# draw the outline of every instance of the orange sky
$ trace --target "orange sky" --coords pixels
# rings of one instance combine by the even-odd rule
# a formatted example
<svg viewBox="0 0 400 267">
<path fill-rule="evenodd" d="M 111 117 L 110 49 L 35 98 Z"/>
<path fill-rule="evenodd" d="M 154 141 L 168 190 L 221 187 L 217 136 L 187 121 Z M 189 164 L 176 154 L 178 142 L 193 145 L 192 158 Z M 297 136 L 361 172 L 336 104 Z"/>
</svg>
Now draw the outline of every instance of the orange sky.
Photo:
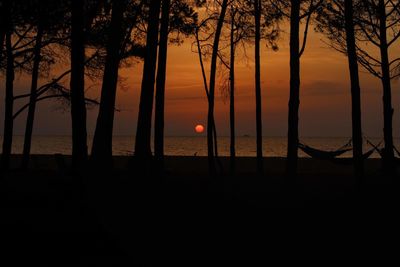
<svg viewBox="0 0 400 267">
<path fill-rule="evenodd" d="M 321 40 L 321 35 L 312 33 L 305 53 L 302 59 L 302 72 L 300 130 L 301 136 L 351 136 L 350 108 L 350 99 L 347 64 L 346 57 L 328 48 Z M 194 126 L 199 123 L 206 123 L 207 102 L 202 84 L 201 74 L 197 55 L 191 51 L 191 41 L 187 39 L 182 46 L 169 46 L 166 101 L 166 135 L 194 135 Z M 263 118 L 264 136 L 285 136 L 287 129 L 287 109 L 289 85 L 289 59 L 287 34 L 283 34 L 278 52 L 273 52 L 263 46 L 262 55 L 262 74 Z M 239 56 L 236 69 L 237 98 L 237 135 L 255 135 L 255 102 L 252 46 L 247 46 L 248 60 L 244 59 L 243 53 Z M 120 75 L 125 78 L 124 87 L 118 91 L 117 106 L 121 111 L 116 114 L 114 135 L 134 135 L 135 131 L 140 90 L 142 64 L 136 64 L 130 68 L 121 70 Z M 378 80 L 362 72 L 363 129 L 367 136 L 382 136 L 382 125 L 381 87 Z M 57 102 L 39 103 L 37 119 L 34 132 L 38 135 L 56 134 L 65 135 L 70 134 L 70 123 L 68 111 L 56 110 Z M 223 99 L 219 90 L 216 105 L 216 118 L 219 135 L 229 135 L 228 102 Z M 393 82 L 393 104 L 395 109 L 394 126 L 396 135 L 400 132 L 400 118 L 397 113 L 400 105 L 399 84 Z M 93 133 L 98 109 L 94 108 L 88 112 L 88 128 L 89 134 Z M 24 114 L 16 121 L 15 134 L 23 134 L 26 114 Z M 21 77 L 16 83 L 17 92 L 27 91 L 29 87 L 26 78 Z M 98 98 L 101 80 L 97 87 L 91 88 L 87 93 Z M 1 101 L 4 102 L 4 77 L 1 77 Z M 1 119 L 4 112 L 3 107 L 0 112 Z"/>
</svg>

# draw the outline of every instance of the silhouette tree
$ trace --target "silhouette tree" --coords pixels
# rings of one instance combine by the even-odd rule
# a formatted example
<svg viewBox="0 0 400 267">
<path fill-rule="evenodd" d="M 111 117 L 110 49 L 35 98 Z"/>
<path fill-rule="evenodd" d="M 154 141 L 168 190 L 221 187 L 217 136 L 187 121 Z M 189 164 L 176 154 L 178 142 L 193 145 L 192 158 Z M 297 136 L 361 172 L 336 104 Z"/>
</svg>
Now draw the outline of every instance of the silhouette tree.
<svg viewBox="0 0 400 267">
<path fill-rule="evenodd" d="M 236 168 L 236 150 L 235 145 L 236 147 L 235 141 L 236 137 L 235 128 L 235 57 L 236 49 L 235 34 L 238 28 L 235 28 L 236 16 L 238 12 L 237 6 L 233 3 L 231 3 L 230 8 L 230 18 L 231 22 L 230 29 L 230 62 L 229 79 L 230 85 L 229 83 L 230 111 L 230 169 L 233 174 Z"/>
<path fill-rule="evenodd" d="M 32 134 L 33 130 L 34 114 L 36 106 L 38 80 L 39 74 L 39 66 L 41 59 L 41 52 L 43 33 L 43 27 L 40 22 L 37 27 L 36 41 L 34 49 L 34 60 L 33 65 L 31 85 L 30 102 L 27 119 L 27 121 L 24 138 L 23 156 L 22 163 L 22 168 L 24 169 L 28 167 L 29 159 L 31 144 Z"/>
<path fill-rule="evenodd" d="M 164 112 L 165 90 L 166 74 L 167 58 L 168 40 L 169 24 L 171 0 L 162 0 L 162 9 L 160 34 L 159 47 L 158 65 L 157 70 L 156 93 L 155 116 L 155 125 L 154 146 L 154 150 L 158 168 L 163 169 L 164 165 Z"/>
<path fill-rule="evenodd" d="M 159 168 L 163 170 L 164 162 L 164 111 L 165 93 L 166 73 L 168 46 L 169 37 L 172 32 L 177 32 L 176 38 L 170 38 L 173 43 L 181 43 L 180 33 L 183 33 L 187 37 L 194 33 L 198 19 L 198 15 L 186 1 L 180 0 L 166 0 L 162 1 L 162 5 L 159 47 L 159 51 L 157 73 L 156 81 L 155 114 L 154 148 L 155 157 Z M 199 3 L 192 3 L 193 6 L 199 6 L 203 3 L 197 2 Z"/>
<path fill-rule="evenodd" d="M 223 0 L 221 4 L 221 9 L 218 20 L 215 32 L 213 45 L 212 50 L 211 63 L 209 85 L 209 95 L 208 99 L 209 101 L 207 121 L 207 144 L 208 152 L 209 170 L 211 175 L 215 175 L 216 171 L 215 161 L 214 146 L 213 142 L 214 142 L 213 136 L 214 134 L 213 130 L 215 127 L 214 115 L 214 111 L 215 87 L 216 73 L 218 54 L 219 44 L 223 25 L 227 9 L 228 4 L 228 0 Z"/>
<path fill-rule="evenodd" d="M 351 84 L 352 106 L 352 129 L 353 151 L 353 155 L 355 170 L 357 177 L 362 177 L 364 172 L 363 164 L 362 129 L 361 106 L 360 88 L 359 73 L 357 59 L 356 44 L 355 40 L 354 17 L 353 0 L 345 0 L 345 8 L 344 6 L 345 14 L 346 42 L 348 53 L 348 60 L 350 75 Z"/>
<path fill-rule="evenodd" d="M 355 10 L 359 9 L 360 1 L 346 0 L 335 0 L 331 1 L 326 1 L 320 15 L 317 18 L 318 23 L 317 28 L 324 33 L 328 34 L 328 38 L 335 42 L 341 43 L 345 49 L 348 60 L 351 88 L 352 110 L 352 131 L 353 153 L 354 166 L 356 175 L 360 180 L 363 175 L 364 170 L 363 163 L 363 146 L 361 108 L 360 83 L 357 52 L 355 30 Z"/>
<path fill-rule="evenodd" d="M 85 52 L 85 35 L 84 31 L 85 25 L 85 1 L 72 0 L 71 3 L 71 86 L 70 84 L 71 92 L 71 108 L 72 130 L 72 167 L 77 170 L 85 166 L 87 158 L 87 140 L 86 121 L 85 90 L 84 72 Z"/>
<path fill-rule="evenodd" d="M 354 14 L 355 36 L 355 47 L 359 64 L 374 76 L 381 80 L 383 91 L 384 138 L 385 146 L 383 152 L 383 161 L 385 170 L 390 173 L 394 171 L 394 160 L 392 124 L 393 116 L 391 80 L 397 78 L 400 74 L 398 71 L 400 58 L 389 59 L 389 49 L 394 46 L 400 37 L 399 24 L 400 14 L 399 5 L 399 1 L 390 1 L 372 0 L 370 1 L 358 1 Z M 344 35 L 347 29 L 343 25 L 343 10 L 340 16 L 336 16 L 334 23 L 323 24 L 331 26 L 320 29 L 327 32 L 333 48 L 345 54 L 350 54 L 351 52 L 347 45 Z"/>
<path fill-rule="evenodd" d="M 213 45 L 207 43 L 213 36 L 216 32 L 208 33 L 204 39 L 200 37 L 200 33 L 203 29 L 207 33 L 210 28 L 208 25 L 209 20 L 215 19 L 215 14 L 212 14 L 201 22 L 196 28 L 195 33 L 195 40 L 196 52 L 199 56 L 199 60 L 202 76 L 203 83 L 208 103 L 210 103 L 210 94 L 204 62 L 204 58 L 210 54 L 209 48 Z M 215 121 L 213 121 L 212 129 L 213 135 L 213 140 L 214 150 L 213 152 L 218 164 L 220 165 L 218 158 L 218 145 L 217 132 L 215 124 Z M 206 45 L 201 43 L 206 42 Z M 220 59 L 222 57 L 219 55 Z"/>
<path fill-rule="evenodd" d="M 38 96 L 37 92 L 38 86 L 38 82 L 42 64 L 42 71 L 49 72 L 50 65 L 54 64 L 54 59 L 56 55 L 49 49 L 43 50 L 48 47 L 56 41 L 58 32 L 64 28 L 65 8 L 61 1 L 53 2 L 55 1 L 33 1 L 31 25 L 35 28 L 31 30 L 35 36 L 33 38 L 35 42 L 32 45 L 32 69 L 30 70 L 31 74 L 31 85 L 29 99 L 29 104 L 24 139 L 23 154 L 21 166 L 24 170 L 28 167 L 32 138 L 33 129 L 36 106 Z M 16 96 L 14 100 L 18 99 Z"/>
<path fill-rule="evenodd" d="M 12 2 L 6 1 L 4 7 L 5 16 L 3 21 L 5 24 L 3 25 L 5 33 L 5 48 L 6 62 L 5 66 L 6 72 L 5 101 L 4 127 L 2 156 L 2 169 L 5 170 L 9 169 L 9 168 L 13 137 L 13 117 L 14 95 L 14 90 L 15 68 L 24 69 L 26 64 L 31 59 L 27 47 L 30 42 L 25 40 L 30 27 L 26 28 L 24 24 L 27 12 L 29 9 L 29 5 L 19 1 L 14 1 Z M 19 34 L 13 34 L 17 32 Z"/>
<path fill-rule="evenodd" d="M 298 127 L 299 121 L 300 91 L 300 61 L 301 57 L 304 53 L 306 47 L 309 27 L 312 17 L 321 6 L 323 2 L 322 0 L 292 0 L 288 1 L 278 0 L 272 0 L 271 3 L 277 10 L 279 12 L 290 20 L 290 86 L 289 101 L 288 124 L 287 164 L 287 171 L 288 175 L 293 176 L 297 173 L 298 147 L 299 141 L 299 131 Z M 302 40 L 302 45 L 300 42 L 300 23 L 305 20 L 304 33 Z M 289 13 L 285 12 L 289 9 Z"/>
<path fill-rule="evenodd" d="M 257 172 L 261 174 L 263 171 L 263 163 L 262 140 L 262 109 L 261 86 L 261 72 L 260 53 L 261 31 L 261 16 L 262 8 L 260 0 L 254 0 L 254 8 L 255 30 L 255 80 L 256 110 L 256 133 L 257 155 Z"/>
<path fill-rule="evenodd" d="M 6 71 L 5 106 L 5 111 L 4 128 L 3 141 L 2 162 L 2 166 L 3 170 L 7 170 L 9 168 L 11 151 L 12 146 L 13 130 L 13 122 L 12 118 L 13 108 L 13 96 L 15 72 L 14 67 L 14 57 L 12 49 L 12 36 L 10 30 L 7 30 L 6 35 L 6 43 L 7 65 Z"/>
<path fill-rule="evenodd" d="M 4 43 L 6 34 L 7 16 L 8 5 L 8 1 L 0 1 L 0 64 L 2 64 L 3 55 Z"/>
<path fill-rule="evenodd" d="M 161 3 L 160 1 L 152 0 L 150 3 L 149 11 L 146 46 L 146 52 L 144 62 L 139 109 L 135 146 L 135 156 L 140 160 L 148 160 L 151 156 L 151 127 L 153 103 L 156 66 L 157 52 L 158 38 L 159 18 Z"/>
<path fill-rule="evenodd" d="M 37 82 L 39 75 L 39 69 L 41 68 L 43 72 L 47 73 L 51 64 L 55 63 L 54 58 L 55 54 L 52 49 L 43 49 L 47 46 L 62 39 L 54 33 L 50 34 L 50 28 L 55 28 L 60 29 L 61 21 L 64 29 L 63 13 L 66 11 L 62 8 L 64 1 L 42 1 L 32 0 L 30 1 L 22 1 L 4 2 L 9 5 L 6 13 L 8 17 L 7 22 L 11 37 L 11 50 L 7 54 L 13 57 L 8 66 L 9 72 L 19 72 L 32 74 L 31 89 L 37 87 Z M 8 168 L 8 163 L 12 144 L 13 120 L 24 110 L 29 107 L 27 122 L 27 127 L 24 142 L 23 167 L 28 164 L 35 106 L 37 101 L 35 95 L 30 93 L 16 96 L 9 90 L 9 96 L 6 101 L 7 111 L 5 115 L 5 136 L 4 149 L 5 169 Z M 30 98 L 29 103 L 21 107 L 17 112 L 13 114 L 14 101 L 26 98 Z M 7 64 L 1 64 L 1 69 L 7 69 Z M 9 78 L 8 87 L 9 88 L 13 85 Z M 44 31 L 46 31 L 46 38 L 44 41 Z M 13 64 L 14 71 L 10 71 Z M 8 78 L 15 76 L 9 74 Z M 47 90 L 42 90 L 42 94 Z M 11 66 L 12 61 L 14 62 Z"/>
<path fill-rule="evenodd" d="M 110 26 L 108 30 L 107 53 L 101 93 L 101 99 L 98 117 L 93 141 L 92 152 L 92 158 L 104 168 L 109 167 L 112 163 L 112 138 L 114 115 L 118 74 L 121 57 L 122 45 L 124 38 L 123 24 L 126 1 L 118 0 L 114 0 L 112 3 L 112 16 Z"/>
</svg>

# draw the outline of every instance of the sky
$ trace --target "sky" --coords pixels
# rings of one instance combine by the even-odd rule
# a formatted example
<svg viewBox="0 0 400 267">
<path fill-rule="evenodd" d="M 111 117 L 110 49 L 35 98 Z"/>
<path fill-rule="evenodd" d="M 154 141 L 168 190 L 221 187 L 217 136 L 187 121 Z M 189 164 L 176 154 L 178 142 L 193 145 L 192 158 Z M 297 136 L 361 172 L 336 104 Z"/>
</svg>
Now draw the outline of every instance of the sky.
<svg viewBox="0 0 400 267">
<path fill-rule="evenodd" d="M 349 137 L 351 133 L 351 103 L 347 60 L 345 56 L 331 49 L 322 41 L 323 35 L 311 32 L 306 50 L 301 60 L 300 135 L 308 137 Z M 202 82 L 202 77 L 197 54 L 192 52 L 192 40 L 186 39 L 181 46 L 169 45 L 166 93 L 166 107 L 165 135 L 170 136 L 188 136 L 197 135 L 193 128 L 198 124 L 206 125 L 207 111 L 207 101 Z M 279 42 L 279 51 L 275 52 L 263 45 L 261 57 L 263 136 L 286 136 L 289 84 L 289 39 L 287 34 L 283 33 Z M 255 135 L 255 103 L 253 46 L 247 44 L 245 57 L 243 50 L 238 52 L 236 71 L 236 113 L 237 135 Z M 117 93 L 117 112 L 115 118 L 114 135 L 135 135 L 140 92 L 140 87 L 143 64 L 137 63 L 128 68 L 121 69 L 120 74 L 123 81 Z M 380 81 L 361 69 L 363 133 L 371 137 L 381 137 L 383 128 L 382 91 Z M 60 109 L 58 102 L 50 101 L 38 104 L 34 131 L 34 135 L 71 135 L 69 110 Z M 218 87 L 216 103 L 216 120 L 218 135 L 229 136 L 229 102 L 222 90 Z M 397 137 L 400 133 L 400 122 L 399 109 L 400 105 L 399 82 L 393 81 L 394 131 Z M 19 75 L 15 83 L 15 95 L 29 91 L 29 77 Z M 99 99 L 101 80 L 87 83 L 87 95 Z M 95 107 L 88 110 L 88 133 L 93 134 L 98 111 Z M 16 119 L 14 134 L 21 136 L 24 132 L 26 112 Z M 4 76 L 1 76 L 0 93 L 0 102 L 4 103 Z M 0 107 L 0 131 L 3 131 L 4 104 Z M 391 51 L 392 55 L 398 54 L 399 49 Z M 210 61 L 206 61 L 205 65 L 210 65 Z M 42 84 L 48 79 L 42 79 Z M 21 104 L 16 103 L 16 108 Z"/>
</svg>

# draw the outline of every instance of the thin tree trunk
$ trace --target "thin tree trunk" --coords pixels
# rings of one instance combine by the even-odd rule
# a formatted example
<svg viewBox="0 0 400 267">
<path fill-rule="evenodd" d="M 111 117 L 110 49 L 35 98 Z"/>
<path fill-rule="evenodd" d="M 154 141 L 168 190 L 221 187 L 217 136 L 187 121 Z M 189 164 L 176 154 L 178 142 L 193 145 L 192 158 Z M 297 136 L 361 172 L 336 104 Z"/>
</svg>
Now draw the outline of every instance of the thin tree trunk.
<svg viewBox="0 0 400 267">
<path fill-rule="evenodd" d="M 354 168 L 357 179 L 360 180 L 363 176 L 363 172 L 364 168 L 363 163 L 363 146 L 362 129 L 361 106 L 360 88 L 359 73 L 356 49 L 355 34 L 354 30 L 353 5 L 353 0 L 345 0 L 345 20 L 346 36 L 346 40 L 348 55 L 348 60 L 351 84 L 352 110 L 352 130 L 353 152 Z"/>
<path fill-rule="evenodd" d="M 384 140 L 385 144 L 383 161 L 385 170 L 388 172 L 392 172 L 394 168 L 393 134 L 392 131 L 393 109 L 392 105 L 391 86 L 391 82 L 389 65 L 388 46 L 387 36 L 386 17 L 385 3 L 383 0 L 379 0 L 379 7 L 380 33 L 380 50 L 381 56 L 382 74 L 383 96 L 384 120 Z"/>
<path fill-rule="evenodd" d="M 261 28 L 260 24 L 261 22 L 261 4 L 260 0 L 256 0 L 254 3 L 255 13 L 255 81 L 256 87 L 255 85 L 256 105 L 256 132 L 257 154 L 257 172 L 261 174 L 263 171 L 263 162 L 262 141 L 262 106 L 261 87 L 260 54 L 260 42 L 261 38 L 260 34 Z"/>
<path fill-rule="evenodd" d="M 299 135 L 298 131 L 299 109 L 300 101 L 299 97 L 300 85 L 300 66 L 299 41 L 300 7 L 300 1 L 296 0 L 292 0 L 291 3 L 290 32 L 290 96 L 289 103 L 288 126 L 287 170 L 289 175 L 295 175 L 297 172 L 298 148 L 298 143 Z"/>
<path fill-rule="evenodd" d="M 211 62 L 209 88 L 209 101 L 207 123 L 207 145 L 208 151 L 209 171 L 211 175 L 215 175 L 216 171 L 214 154 L 213 133 L 215 127 L 214 114 L 215 85 L 216 75 L 217 61 L 218 57 L 219 43 L 223 25 L 226 12 L 227 8 L 228 0 L 223 0 L 221 7 L 221 12 L 218 21 L 214 39 L 212 55 Z"/>
<path fill-rule="evenodd" d="M 8 18 L 6 12 L 6 11 L 8 8 L 8 1 L 4 1 L 0 7 L 0 65 L 3 59 L 3 55 L 4 43 L 6 36 L 6 32 L 8 21 L 7 23 Z"/>
<path fill-rule="evenodd" d="M 4 130 L 3 139 L 2 162 L 2 170 L 8 170 L 10 166 L 10 159 L 12 147 L 13 135 L 13 106 L 14 102 L 13 97 L 13 90 L 15 74 L 14 65 L 14 56 L 12 50 L 12 37 L 11 32 L 6 32 L 6 50 L 7 58 L 6 77 L 5 100 Z"/>
<path fill-rule="evenodd" d="M 118 76 L 120 60 L 121 45 L 122 45 L 124 34 L 123 27 L 124 1 L 118 0 L 114 0 L 112 7 L 112 15 L 107 44 L 107 56 L 106 60 L 102 86 L 100 106 L 93 142 L 91 158 L 96 162 L 96 164 L 105 168 L 112 168 L 113 164 L 112 157 L 112 145 L 113 127 Z"/>
<path fill-rule="evenodd" d="M 232 9 L 231 19 L 231 23 L 230 46 L 230 101 L 230 169 L 233 174 L 235 171 L 236 152 L 235 149 L 235 45 L 234 40 L 235 32 L 234 23 L 235 17 L 235 13 Z"/>
<path fill-rule="evenodd" d="M 71 28 L 71 94 L 71 108 L 72 130 L 72 165 L 73 169 L 78 170 L 85 166 L 87 159 L 87 142 L 86 119 L 86 110 L 84 92 L 85 88 L 84 83 L 84 64 L 85 58 L 84 35 L 84 1 L 76 0 L 72 0 L 72 6 L 71 19 L 72 23 Z"/>
<path fill-rule="evenodd" d="M 160 8 L 160 1 L 156 0 L 152 0 L 150 6 L 148 24 L 146 47 L 146 54 L 144 63 L 139 110 L 135 146 L 135 154 L 138 158 L 146 160 L 151 158 L 151 130 L 152 116 L 154 92 L 155 77 L 157 56 L 158 33 Z"/>
<path fill-rule="evenodd" d="M 3 23 L 0 26 L 0 64 L 2 63 L 3 57 L 4 42 L 6 34 L 5 31 L 4 27 L 3 22 L 0 22 L 1 23 Z"/>
<path fill-rule="evenodd" d="M 0 64 L 2 63 L 3 57 L 4 39 L 5 41 L 5 32 L 2 25 L 0 25 Z"/>
<path fill-rule="evenodd" d="M 29 107 L 28 112 L 25 131 L 24 140 L 23 154 L 22 163 L 22 169 L 28 168 L 30 156 L 31 145 L 33 129 L 35 113 L 37 94 L 37 89 L 40 63 L 41 59 L 41 51 L 43 32 L 42 28 L 39 24 L 38 31 L 36 37 L 36 42 L 34 50 L 34 58 L 32 75 L 31 86 Z"/>
<path fill-rule="evenodd" d="M 196 33 L 196 40 L 199 59 L 202 75 L 204 87 L 206 94 L 208 103 L 209 101 L 210 103 L 210 97 L 206 74 L 203 59 L 201 49 L 200 41 L 198 35 L 198 33 Z M 217 132 L 215 124 L 215 122 L 212 126 L 213 132 L 214 148 L 214 152 L 215 156 L 217 159 L 217 164 L 221 166 L 219 167 L 222 167 L 222 163 L 220 161 L 218 157 L 218 147 Z"/>
<path fill-rule="evenodd" d="M 164 119 L 165 97 L 166 69 L 167 64 L 168 44 L 169 23 L 170 5 L 170 0 L 162 0 L 162 8 L 161 25 L 160 32 L 159 51 L 156 84 L 155 123 L 154 147 L 155 156 L 158 166 L 161 170 L 164 168 Z"/>
</svg>

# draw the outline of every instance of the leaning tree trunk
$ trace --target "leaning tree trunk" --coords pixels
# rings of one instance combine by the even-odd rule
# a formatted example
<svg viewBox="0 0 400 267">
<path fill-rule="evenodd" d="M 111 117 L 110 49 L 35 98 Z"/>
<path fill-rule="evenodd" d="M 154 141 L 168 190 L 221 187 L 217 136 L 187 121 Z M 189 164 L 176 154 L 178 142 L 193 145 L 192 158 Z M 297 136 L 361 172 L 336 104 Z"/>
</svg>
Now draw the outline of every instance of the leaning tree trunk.
<svg viewBox="0 0 400 267">
<path fill-rule="evenodd" d="M 260 59 L 260 40 L 261 38 L 260 34 L 261 28 L 260 24 L 261 22 L 261 4 L 260 0 L 256 0 L 254 3 L 255 15 L 255 81 L 256 87 L 255 85 L 256 105 L 256 136 L 257 158 L 257 172 L 261 174 L 263 171 L 263 161 L 262 140 L 262 107 L 261 86 L 261 82 Z"/>
<path fill-rule="evenodd" d="M 141 94 L 140 99 L 138 120 L 136 133 L 135 148 L 135 156 L 141 160 L 147 160 L 151 158 L 151 130 L 152 116 L 154 92 L 154 88 L 157 56 L 158 32 L 159 24 L 160 4 L 160 0 L 153 0 L 151 3 L 149 13 L 147 34 L 146 49 L 146 53 L 144 61 L 143 74 L 141 88 Z"/>
<path fill-rule="evenodd" d="M 162 170 L 164 167 L 164 120 L 165 98 L 166 69 L 167 63 L 168 42 L 169 22 L 170 4 L 170 0 L 162 0 L 162 7 L 161 26 L 160 33 L 159 50 L 158 63 L 156 85 L 155 122 L 155 127 L 154 146 L 155 156 L 158 166 Z"/>
<path fill-rule="evenodd" d="M 363 165 L 363 146 L 362 129 L 361 106 L 360 88 L 359 73 L 357 57 L 355 37 L 354 27 L 353 8 L 353 0 L 345 0 L 345 17 L 346 39 L 349 69 L 350 74 L 351 86 L 352 110 L 352 130 L 353 152 L 354 168 L 357 179 L 361 179 L 363 175 L 364 166 Z"/>
<path fill-rule="evenodd" d="M 230 45 L 230 78 L 229 76 L 230 84 L 230 90 L 229 94 L 230 98 L 230 169 L 233 174 L 235 172 L 236 162 L 235 137 L 236 139 L 235 132 L 235 45 L 234 41 L 235 31 L 234 24 L 235 16 L 232 10 L 231 20 L 231 24 Z"/>
<path fill-rule="evenodd" d="M 71 21 L 72 22 L 71 29 L 71 79 L 70 83 L 71 97 L 71 108 L 72 130 L 72 165 L 73 169 L 77 170 L 85 166 L 87 159 L 87 142 L 86 119 L 86 110 L 84 92 L 84 70 L 85 52 L 84 41 L 85 37 L 84 32 L 84 1 L 72 0 Z"/>
<path fill-rule="evenodd" d="M 123 28 L 124 1 L 114 1 L 112 7 L 112 15 L 107 44 L 107 54 L 103 79 L 99 112 L 93 141 L 91 157 L 98 166 L 102 166 L 102 168 L 110 168 L 113 166 L 112 157 L 112 140 L 116 95 L 121 47 L 124 35 Z"/>
<path fill-rule="evenodd" d="M 29 107 L 28 112 L 25 131 L 24 140 L 23 154 L 22 163 L 22 169 L 28 168 L 30 156 L 31 145 L 35 113 L 37 97 L 37 90 L 39 71 L 40 64 L 41 58 L 41 51 L 43 32 L 42 28 L 39 24 L 36 38 L 36 42 L 34 50 L 34 58 L 32 74 L 31 86 Z"/>
<path fill-rule="evenodd" d="M 299 98 L 300 84 L 300 66 L 299 41 L 300 7 L 300 1 L 292 0 L 291 3 L 290 32 L 290 91 L 289 102 L 288 125 L 288 136 L 287 159 L 287 173 L 294 176 L 297 172 L 298 146 L 299 135 L 298 128 L 300 97 Z"/>
<path fill-rule="evenodd" d="M 228 0 L 223 0 L 221 7 L 221 13 L 220 13 L 215 33 L 211 62 L 209 88 L 209 101 L 207 123 L 207 145 L 208 151 L 209 171 L 211 175 L 215 175 L 216 171 L 215 163 L 214 154 L 213 134 L 215 125 L 214 116 L 215 87 L 216 73 L 219 45 L 220 38 L 224 21 L 227 8 Z"/>
<path fill-rule="evenodd" d="M 6 77 L 5 100 L 4 130 L 3 139 L 2 162 L 2 170 L 8 170 L 10 166 L 10 159 L 12 147 L 13 135 L 13 107 L 14 101 L 13 90 L 15 74 L 14 65 L 14 57 L 12 49 L 12 36 L 11 32 L 6 32 L 6 52 L 7 56 Z"/>
</svg>

